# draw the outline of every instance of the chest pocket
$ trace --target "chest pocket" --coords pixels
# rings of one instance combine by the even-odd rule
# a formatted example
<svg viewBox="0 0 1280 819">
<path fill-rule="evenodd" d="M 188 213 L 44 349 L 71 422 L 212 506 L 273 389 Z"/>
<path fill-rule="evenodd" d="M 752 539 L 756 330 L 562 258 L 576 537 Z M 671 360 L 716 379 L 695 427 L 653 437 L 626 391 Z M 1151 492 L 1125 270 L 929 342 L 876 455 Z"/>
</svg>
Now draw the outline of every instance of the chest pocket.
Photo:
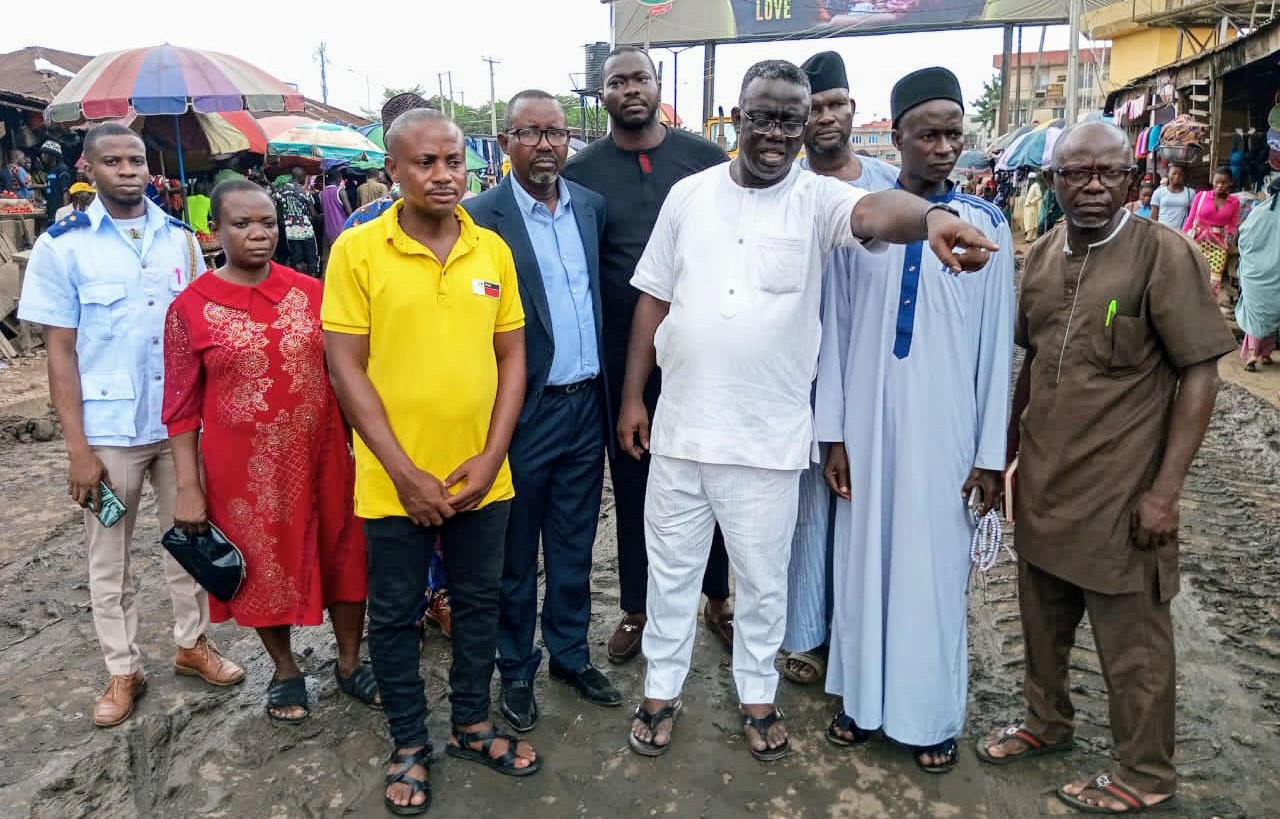
<svg viewBox="0 0 1280 819">
<path fill-rule="evenodd" d="M 1117 315 L 1112 318 L 1109 326 L 1100 327 L 1093 337 L 1091 351 L 1094 363 L 1109 375 L 1124 375 L 1143 366 L 1152 356 L 1154 344 L 1153 334 L 1146 318 L 1142 316 L 1127 316 Z"/>
<path fill-rule="evenodd" d="M 764 236 L 759 243 L 759 258 L 756 264 L 756 285 L 764 292 L 776 294 L 796 293 L 802 290 L 808 273 L 808 260 L 809 246 L 807 242 L 791 237 L 778 237 Z"/>
<path fill-rule="evenodd" d="M 112 339 L 121 328 L 126 319 L 125 300 L 127 293 L 124 282 L 96 282 L 79 287 L 78 296 L 80 304 L 80 321 L 77 331 L 85 336 L 100 339 Z"/>
</svg>

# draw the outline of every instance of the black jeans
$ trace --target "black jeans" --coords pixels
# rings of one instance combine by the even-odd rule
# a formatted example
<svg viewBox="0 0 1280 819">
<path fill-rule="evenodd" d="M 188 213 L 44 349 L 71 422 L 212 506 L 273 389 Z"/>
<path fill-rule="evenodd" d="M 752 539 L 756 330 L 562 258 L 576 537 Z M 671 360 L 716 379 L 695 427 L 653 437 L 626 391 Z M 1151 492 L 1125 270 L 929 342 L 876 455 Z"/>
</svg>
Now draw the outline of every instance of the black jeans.
<svg viewBox="0 0 1280 819">
<path fill-rule="evenodd" d="M 470 725 L 490 719 L 490 685 L 494 668 L 505 536 L 511 501 L 503 501 L 449 518 L 441 527 L 420 527 L 404 516 L 365 520 L 368 558 L 369 653 L 395 747 L 415 747 L 428 744 L 427 707 L 421 672 L 420 632 L 414 621 L 414 613 L 422 597 L 435 538 L 440 534 L 449 586 L 453 628 L 450 685 L 451 722 L 455 725 Z"/>
</svg>

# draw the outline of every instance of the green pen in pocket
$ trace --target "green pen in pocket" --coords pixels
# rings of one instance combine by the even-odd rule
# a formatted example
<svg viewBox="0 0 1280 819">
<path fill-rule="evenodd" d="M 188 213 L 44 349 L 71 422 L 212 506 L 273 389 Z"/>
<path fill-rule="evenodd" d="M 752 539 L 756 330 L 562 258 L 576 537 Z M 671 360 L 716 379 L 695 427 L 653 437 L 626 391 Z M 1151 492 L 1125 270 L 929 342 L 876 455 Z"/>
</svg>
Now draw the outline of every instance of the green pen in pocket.
<svg viewBox="0 0 1280 819">
<path fill-rule="evenodd" d="M 1109 303 L 1107 309 L 1105 321 L 1105 326 L 1109 327 L 1118 310 L 1117 300 L 1113 299 Z"/>
</svg>

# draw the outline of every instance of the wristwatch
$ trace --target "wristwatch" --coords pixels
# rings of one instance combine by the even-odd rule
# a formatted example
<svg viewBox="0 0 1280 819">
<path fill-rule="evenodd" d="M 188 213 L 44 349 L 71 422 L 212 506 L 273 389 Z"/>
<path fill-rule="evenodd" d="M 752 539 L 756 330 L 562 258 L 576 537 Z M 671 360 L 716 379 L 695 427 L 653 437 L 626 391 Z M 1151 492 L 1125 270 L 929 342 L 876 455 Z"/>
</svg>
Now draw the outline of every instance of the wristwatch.
<svg viewBox="0 0 1280 819">
<path fill-rule="evenodd" d="M 922 222 L 926 236 L 928 232 L 927 218 L 929 214 L 935 210 L 941 210 L 949 213 L 958 218 L 961 218 L 959 211 L 948 205 L 941 203 L 933 203 L 922 213 Z"/>
</svg>

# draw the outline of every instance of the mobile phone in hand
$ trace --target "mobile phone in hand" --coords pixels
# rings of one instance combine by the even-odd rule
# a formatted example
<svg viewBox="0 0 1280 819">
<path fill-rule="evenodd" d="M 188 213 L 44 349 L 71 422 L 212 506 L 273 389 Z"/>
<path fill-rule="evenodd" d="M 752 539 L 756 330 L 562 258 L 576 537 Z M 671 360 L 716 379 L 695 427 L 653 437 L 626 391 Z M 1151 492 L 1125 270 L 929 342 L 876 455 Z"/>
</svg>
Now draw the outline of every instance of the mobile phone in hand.
<svg viewBox="0 0 1280 819">
<path fill-rule="evenodd" d="M 118 522 L 127 512 L 126 506 L 103 480 L 99 487 L 99 503 L 96 516 L 103 526 L 109 528 Z"/>
</svg>

